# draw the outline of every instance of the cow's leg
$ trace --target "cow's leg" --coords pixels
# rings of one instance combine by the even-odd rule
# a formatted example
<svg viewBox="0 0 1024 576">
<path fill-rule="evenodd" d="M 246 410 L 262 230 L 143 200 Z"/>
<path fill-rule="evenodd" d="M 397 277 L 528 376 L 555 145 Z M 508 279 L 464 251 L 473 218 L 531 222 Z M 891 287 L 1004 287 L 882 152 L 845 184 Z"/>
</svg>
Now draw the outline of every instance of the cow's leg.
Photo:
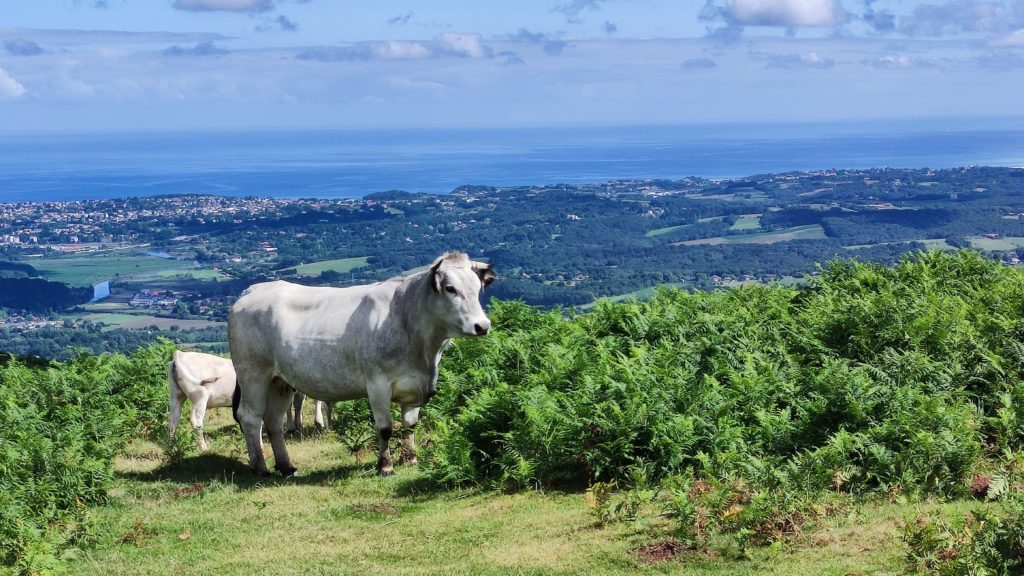
<svg viewBox="0 0 1024 576">
<path fill-rule="evenodd" d="M 200 387 L 199 392 L 192 399 L 192 405 L 190 418 L 192 426 L 198 439 L 200 451 L 205 451 L 208 447 L 205 437 L 203 427 L 205 414 L 210 394 L 205 388 Z"/>
<path fill-rule="evenodd" d="M 302 423 L 301 419 L 302 413 L 302 409 L 306 396 L 304 393 L 295 391 L 293 401 L 289 404 L 285 418 L 286 431 L 291 432 L 298 432 L 301 438 L 302 428 Z"/>
<path fill-rule="evenodd" d="M 400 464 L 414 466 L 418 464 L 416 457 L 416 453 L 414 437 L 414 430 L 419 418 L 420 408 L 404 405 L 401 408 L 403 429 L 402 427 L 402 449 L 399 460 Z"/>
<path fill-rule="evenodd" d="M 318 429 L 323 430 L 327 428 L 325 425 L 323 414 L 323 407 L 325 403 L 317 399 L 314 404 L 315 406 L 315 411 L 314 422 Z"/>
<path fill-rule="evenodd" d="M 240 389 L 240 400 L 236 415 L 245 437 L 250 465 L 255 474 L 262 476 L 270 476 L 263 454 L 262 431 L 262 423 L 267 407 L 267 398 L 270 393 L 271 383 L 270 375 L 258 369 L 249 369 L 241 368 L 236 363 L 237 379 Z"/>
<path fill-rule="evenodd" d="M 175 383 L 172 382 L 169 392 L 169 418 L 168 422 L 169 428 L 169 436 L 173 438 L 176 432 L 177 427 L 180 421 L 181 413 L 186 396 Z"/>
<path fill-rule="evenodd" d="M 267 429 L 275 459 L 275 467 L 283 476 L 293 476 L 297 470 L 291 463 L 284 441 L 284 422 L 288 406 L 293 404 L 295 389 L 282 380 L 275 379 L 267 400 L 267 404 L 263 419 L 264 425 Z"/>
<path fill-rule="evenodd" d="M 393 431 L 391 416 L 391 385 L 385 380 L 370 382 L 367 387 L 368 398 L 379 438 L 378 466 L 377 464 L 378 473 L 383 476 L 391 476 L 394 472 L 390 449 L 390 441 Z"/>
</svg>

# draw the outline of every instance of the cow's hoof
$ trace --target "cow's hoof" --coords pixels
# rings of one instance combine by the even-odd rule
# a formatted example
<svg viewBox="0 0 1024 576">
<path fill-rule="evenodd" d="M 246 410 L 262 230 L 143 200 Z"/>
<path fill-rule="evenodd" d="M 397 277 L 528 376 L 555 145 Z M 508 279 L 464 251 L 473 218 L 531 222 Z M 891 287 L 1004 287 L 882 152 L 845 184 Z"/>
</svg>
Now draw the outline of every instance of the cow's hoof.
<svg viewBox="0 0 1024 576">
<path fill-rule="evenodd" d="M 415 456 L 406 454 L 402 454 L 399 459 L 399 463 L 404 466 L 418 466 L 418 461 Z"/>
<path fill-rule="evenodd" d="M 393 467 L 389 467 L 383 468 L 378 469 L 378 474 L 383 477 L 391 476 L 395 474 Z"/>
<path fill-rule="evenodd" d="M 286 466 L 288 467 L 280 466 L 274 466 L 280 474 L 285 477 L 289 477 L 296 476 L 298 472 L 298 469 L 292 466 Z"/>
<path fill-rule="evenodd" d="M 272 475 L 271 474 L 268 470 L 264 469 L 253 469 L 253 472 L 257 477 L 262 478 L 270 477 Z"/>
</svg>

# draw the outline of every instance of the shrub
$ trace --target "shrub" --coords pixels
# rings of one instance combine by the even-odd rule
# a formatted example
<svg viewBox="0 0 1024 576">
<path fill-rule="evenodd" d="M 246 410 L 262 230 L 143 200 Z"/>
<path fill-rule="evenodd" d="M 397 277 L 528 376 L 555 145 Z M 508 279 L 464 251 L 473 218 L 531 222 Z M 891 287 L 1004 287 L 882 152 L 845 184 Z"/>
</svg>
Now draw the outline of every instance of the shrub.
<svg viewBox="0 0 1024 576">
<path fill-rule="evenodd" d="M 1024 508 L 1018 500 L 1007 503 L 1002 509 L 974 510 L 962 519 L 947 520 L 936 515 L 922 516 L 905 524 L 903 538 L 909 549 L 907 556 L 908 569 L 919 573 L 938 574 L 944 576 L 953 576 L 983 574 L 995 576 L 1010 576 L 1024 572 Z"/>
<path fill-rule="evenodd" d="M 830 489 L 848 492 L 963 493 L 966 474 L 988 444 L 1012 450 L 1024 437 L 1018 414 L 1024 398 L 1024 274 L 967 251 L 954 254 L 921 253 L 893 268 L 847 261 L 834 261 L 804 290 L 767 285 L 701 294 L 664 289 L 648 302 L 598 303 L 591 312 L 578 315 L 538 310 L 516 302 L 492 302 L 493 331 L 487 338 L 458 340 L 446 354 L 440 369 L 439 396 L 428 408 L 434 441 L 423 461 L 428 473 L 441 482 L 499 485 L 510 488 L 615 482 L 628 487 L 639 469 L 645 483 L 684 473 L 710 478 L 742 478 L 768 489 L 784 486 L 804 491 Z"/>
<path fill-rule="evenodd" d="M 87 505 L 103 501 L 112 480 L 112 458 L 130 437 L 162 428 L 166 417 L 166 363 L 170 353 L 167 343 L 138 352 L 132 359 L 119 355 L 88 356 L 83 354 L 68 362 L 34 367 L 13 360 L 0 367 L 0 542 L 0 566 L 18 566 L 28 573 L 55 569 L 61 551 L 76 544 L 89 533 L 85 513 Z"/>
</svg>

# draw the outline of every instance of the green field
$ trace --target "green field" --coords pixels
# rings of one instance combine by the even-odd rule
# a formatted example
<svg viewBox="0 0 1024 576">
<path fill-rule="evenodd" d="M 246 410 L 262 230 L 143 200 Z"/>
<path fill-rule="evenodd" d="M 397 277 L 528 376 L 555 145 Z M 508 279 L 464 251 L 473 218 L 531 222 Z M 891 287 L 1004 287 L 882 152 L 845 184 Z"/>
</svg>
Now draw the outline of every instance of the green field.
<svg viewBox="0 0 1024 576">
<path fill-rule="evenodd" d="M 660 228 L 648 231 L 645 235 L 645 237 L 654 237 L 670 233 L 678 230 L 685 229 L 694 225 L 692 224 L 685 224 L 681 225 L 678 225 Z"/>
<path fill-rule="evenodd" d="M 156 278 L 182 279 L 197 280 L 224 280 L 232 278 L 215 269 L 203 268 L 204 269 L 166 270 L 162 270 L 146 275 Z"/>
<path fill-rule="evenodd" d="M 941 250 L 946 251 L 951 250 L 955 250 L 955 248 L 946 243 L 945 239 L 924 239 L 920 240 L 913 240 L 897 242 L 886 242 L 875 244 L 851 245 L 843 247 L 849 250 L 857 250 L 874 246 L 880 246 L 904 244 L 915 242 L 925 245 L 927 250 Z"/>
<path fill-rule="evenodd" d="M 652 230 L 645 233 L 645 237 L 653 237 L 666 234 L 693 226 L 693 224 L 682 224 L 680 225 L 670 226 Z M 700 223 L 705 223 L 715 221 L 723 220 L 726 216 L 715 216 L 709 217 L 699 218 L 697 222 Z"/>
<path fill-rule="evenodd" d="M 723 236 L 679 242 L 672 245 L 701 245 L 736 244 L 772 244 L 780 242 L 795 240 L 818 239 L 827 238 L 823 229 L 819 224 L 801 226 L 770 232 L 729 236 Z"/>
<path fill-rule="evenodd" d="M 158 319 L 154 316 L 150 315 L 109 312 L 100 312 L 96 313 L 90 313 L 74 317 L 88 321 L 106 324 L 112 327 L 123 327 L 129 324 L 136 325 L 142 322 L 147 322 L 152 323 Z"/>
<path fill-rule="evenodd" d="M 355 269 L 367 266 L 367 257 L 356 257 L 323 261 L 304 264 L 295 267 L 298 276 L 316 276 L 325 271 L 330 270 L 341 273 L 349 272 Z"/>
<path fill-rule="evenodd" d="M 1007 236 L 998 238 L 988 238 L 980 236 L 966 237 L 973 248 L 989 251 L 1005 251 L 1014 250 L 1024 246 L 1024 237 Z"/>
<path fill-rule="evenodd" d="M 653 297 L 659 288 L 670 288 L 668 287 L 680 288 L 686 285 L 682 283 L 668 283 L 660 285 L 644 288 L 627 293 L 597 298 L 594 302 L 588 303 L 576 307 L 581 310 L 588 310 L 594 307 L 599 301 L 618 302 L 633 300 L 642 301 Z"/>
<path fill-rule="evenodd" d="M 77 319 L 106 324 L 108 329 L 122 328 L 131 329 L 140 329 L 155 326 L 161 329 L 167 329 L 173 326 L 183 329 L 202 328 L 220 325 L 224 323 L 214 321 L 198 319 L 186 319 L 164 318 L 145 313 L 109 312 L 97 311 L 84 314 L 70 314 L 62 317 L 70 319 Z"/>
<path fill-rule="evenodd" d="M 761 214 L 750 214 L 746 215 L 741 215 L 730 228 L 730 230 L 751 230 L 760 228 L 760 222 Z"/>
<path fill-rule="evenodd" d="M 40 275 L 48 280 L 62 282 L 74 286 L 88 286 L 98 281 L 119 275 L 123 277 L 132 275 L 184 269 L 191 265 L 189 262 L 137 254 L 126 251 L 99 253 L 92 255 L 49 258 L 34 261 L 33 265 L 38 271 Z"/>
<path fill-rule="evenodd" d="M 748 559 L 737 560 L 727 552 L 710 554 L 685 551 L 662 562 L 646 562 L 635 549 L 671 538 L 672 520 L 661 516 L 658 506 L 643 507 L 637 520 L 600 524 L 588 506 L 585 492 L 533 491 L 511 494 L 476 489 L 450 490 L 433 487 L 416 468 L 396 467 L 397 475 L 386 479 L 375 476 L 372 455 L 357 460 L 332 436 L 312 432 L 303 440 L 288 438 L 292 459 L 302 472 L 298 477 L 256 479 L 243 462 L 245 448 L 226 408 L 209 412 L 207 428 L 212 450 L 173 466 L 167 465 L 157 445 L 137 440 L 115 462 L 116 481 L 107 504 L 93 509 L 97 520 L 96 546 L 70 559 L 68 572 L 79 575 L 187 575 L 424 574 L 652 574 L 739 575 L 902 574 L 905 550 L 899 536 L 902 523 L 930 511 L 953 515 L 982 504 L 911 504 L 865 503 L 805 525 L 789 541 L 772 547 L 750 547 Z"/>
</svg>

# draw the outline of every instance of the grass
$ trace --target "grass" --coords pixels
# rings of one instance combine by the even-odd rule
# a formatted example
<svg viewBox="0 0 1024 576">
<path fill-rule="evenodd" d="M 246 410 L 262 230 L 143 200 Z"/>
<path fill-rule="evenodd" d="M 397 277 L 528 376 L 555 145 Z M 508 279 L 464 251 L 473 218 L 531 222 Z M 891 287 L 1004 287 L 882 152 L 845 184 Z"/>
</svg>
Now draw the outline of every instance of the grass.
<svg viewBox="0 0 1024 576">
<path fill-rule="evenodd" d="M 989 251 L 1001 251 L 1014 250 L 1017 248 L 1024 247 L 1024 237 L 1007 236 L 998 238 L 989 238 L 976 236 L 968 237 L 967 238 L 973 248 Z"/>
<path fill-rule="evenodd" d="M 75 286 L 87 286 L 104 279 L 111 278 L 116 275 L 125 276 L 183 269 L 191 264 L 187 262 L 136 254 L 125 251 L 92 254 L 91 255 L 50 258 L 34 261 L 33 266 L 38 270 L 39 274 L 48 280 L 62 282 Z"/>
<path fill-rule="evenodd" d="M 377 478 L 370 455 L 357 460 L 330 435 L 315 433 L 288 440 L 291 456 L 303 474 L 295 478 L 254 479 L 244 464 L 244 444 L 226 409 L 210 412 L 206 423 L 212 450 L 171 467 L 164 462 L 160 449 L 149 441 L 135 441 L 115 462 L 117 478 L 109 503 L 96 509 L 96 545 L 71 561 L 70 573 L 80 575 L 217 574 L 221 576 L 257 574 L 647 574 L 684 573 L 699 575 L 840 575 L 852 573 L 901 574 L 904 548 L 898 537 L 901 522 L 929 510 L 951 513 L 967 509 L 971 504 L 911 504 L 867 503 L 803 528 L 791 541 L 766 548 L 754 548 L 746 561 L 691 551 L 659 564 L 645 564 L 630 550 L 669 538 L 671 522 L 653 510 L 640 521 L 598 525 L 581 492 L 531 492 L 505 494 L 474 489 L 446 490 L 430 485 L 416 468 L 399 468 L 395 477 Z"/>
<path fill-rule="evenodd" d="M 693 224 L 683 224 L 651 230 L 645 233 L 645 237 L 654 237 L 666 234 L 693 226 Z M 709 217 L 699 218 L 697 222 L 700 223 L 704 223 L 723 220 L 726 216 L 715 216 Z"/>
<path fill-rule="evenodd" d="M 857 250 L 877 246 L 905 244 L 916 242 L 924 245 L 927 250 L 940 250 L 947 251 L 956 250 L 956 248 L 950 245 L 943 239 L 923 239 L 919 240 L 913 240 L 893 242 L 885 242 L 874 244 L 852 245 L 843 247 L 849 250 Z"/>
<path fill-rule="evenodd" d="M 120 328 L 137 329 L 147 328 L 151 326 L 155 326 L 160 329 L 168 329 L 175 325 L 181 329 L 194 329 L 225 325 L 225 322 L 220 322 L 202 319 L 186 319 L 164 318 L 140 316 L 137 322 L 127 322 L 119 325 Z"/>
<path fill-rule="evenodd" d="M 224 280 L 232 278 L 215 269 L 204 268 L 204 269 L 166 270 L 160 270 L 150 275 L 156 278 L 187 279 L 192 280 Z"/>
<path fill-rule="evenodd" d="M 684 224 L 682 225 L 678 225 L 660 228 L 648 231 L 645 235 L 645 237 L 654 237 L 670 233 L 679 230 L 686 229 L 694 224 Z"/>
<path fill-rule="evenodd" d="M 145 313 L 134 313 L 115 311 L 91 311 L 84 314 L 69 314 L 62 317 L 70 319 L 79 319 L 106 324 L 106 329 L 124 328 L 129 329 L 141 329 L 156 326 L 161 329 L 167 329 L 174 326 L 184 329 L 203 328 L 213 326 L 223 325 L 222 322 L 198 319 L 186 319 L 164 318 Z"/>
<path fill-rule="evenodd" d="M 761 214 L 749 214 L 745 215 L 741 215 L 730 228 L 730 230 L 751 230 L 760 228 L 760 222 Z"/>
<path fill-rule="evenodd" d="M 298 276 L 316 276 L 327 270 L 332 270 L 341 273 L 345 273 L 368 265 L 367 257 L 356 257 L 323 261 L 299 265 L 295 267 Z"/>
<path fill-rule="evenodd" d="M 786 241 L 812 239 L 822 239 L 826 238 L 824 230 L 819 224 L 814 224 L 794 227 L 776 231 L 760 233 L 728 236 L 721 236 L 673 243 L 673 245 L 707 245 L 730 244 L 772 244 Z"/>
<path fill-rule="evenodd" d="M 122 327 L 127 324 L 136 324 L 140 322 L 153 322 L 158 320 L 155 316 L 147 315 L 112 312 L 98 312 L 96 313 L 90 313 L 75 317 L 84 320 L 106 324 L 113 327 Z"/>
<path fill-rule="evenodd" d="M 606 296 L 598 298 L 593 302 L 587 303 L 575 307 L 580 310 L 588 310 L 594 307 L 600 301 L 617 302 L 634 300 L 641 301 L 652 298 L 660 287 L 682 287 L 686 285 L 682 283 L 667 283 L 659 285 L 643 288 L 630 292 L 611 296 Z"/>
</svg>

